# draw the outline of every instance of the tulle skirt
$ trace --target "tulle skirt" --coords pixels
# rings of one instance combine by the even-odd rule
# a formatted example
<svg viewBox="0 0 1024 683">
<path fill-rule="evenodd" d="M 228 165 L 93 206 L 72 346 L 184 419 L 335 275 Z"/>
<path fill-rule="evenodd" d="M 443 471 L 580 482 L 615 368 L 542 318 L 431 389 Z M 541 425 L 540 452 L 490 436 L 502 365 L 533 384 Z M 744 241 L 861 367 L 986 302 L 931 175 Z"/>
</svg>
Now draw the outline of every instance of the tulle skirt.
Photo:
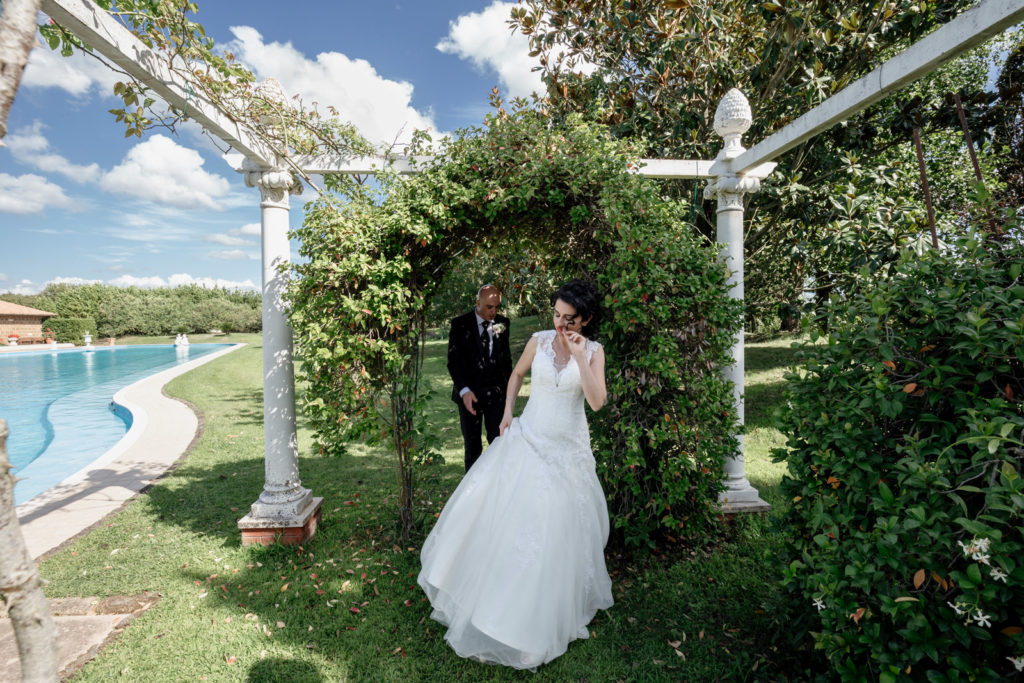
<svg viewBox="0 0 1024 683">
<path fill-rule="evenodd" d="M 448 627 L 445 639 L 459 656 L 530 670 L 563 654 L 571 640 L 588 637 L 587 625 L 599 609 L 607 609 L 614 603 L 603 553 L 608 534 L 608 518 L 605 500 L 589 453 L 573 456 L 547 453 L 543 458 L 534 439 L 529 439 L 516 419 L 505 435 L 493 441 L 453 493 L 423 547 L 418 581 L 433 606 L 432 618 Z"/>
</svg>

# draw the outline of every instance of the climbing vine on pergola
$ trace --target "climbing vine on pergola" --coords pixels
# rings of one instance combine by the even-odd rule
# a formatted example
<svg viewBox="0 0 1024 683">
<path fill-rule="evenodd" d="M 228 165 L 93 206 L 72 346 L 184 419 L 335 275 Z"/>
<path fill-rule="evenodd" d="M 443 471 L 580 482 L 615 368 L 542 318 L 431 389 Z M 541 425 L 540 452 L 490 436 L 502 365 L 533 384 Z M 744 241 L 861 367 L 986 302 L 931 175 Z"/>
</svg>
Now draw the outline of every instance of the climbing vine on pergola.
<svg viewBox="0 0 1024 683">
<path fill-rule="evenodd" d="M 543 115 L 520 102 L 506 111 L 498 100 L 484 127 L 466 130 L 431 147 L 425 136 L 414 142 L 413 156 L 431 159 L 416 177 L 382 174 L 376 187 L 345 188 L 345 202 L 319 200 L 309 205 L 303 227 L 297 231 L 304 260 L 294 266 L 291 320 L 303 363 L 305 412 L 313 424 L 321 452 L 336 453 L 355 436 L 388 442 L 397 454 L 401 491 L 400 509 L 403 535 L 414 527 L 412 496 L 417 463 L 433 459 L 434 435 L 422 418 L 421 352 L 428 301 L 446 274 L 477 248 L 498 252 L 524 239 L 560 273 L 593 279 L 603 292 L 605 313 L 601 339 L 607 352 L 609 405 L 591 418 L 595 455 L 615 526 L 628 544 L 649 544 L 661 533 L 696 534 L 715 522 L 724 460 L 736 451 L 736 416 L 731 385 L 720 374 L 740 324 L 741 303 L 728 297 L 727 270 L 717 259 L 717 248 L 696 234 L 688 223 L 689 207 L 661 199 L 656 184 L 628 171 L 636 150 L 610 137 L 602 127 L 577 119 L 555 127 Z"/>
</svg>

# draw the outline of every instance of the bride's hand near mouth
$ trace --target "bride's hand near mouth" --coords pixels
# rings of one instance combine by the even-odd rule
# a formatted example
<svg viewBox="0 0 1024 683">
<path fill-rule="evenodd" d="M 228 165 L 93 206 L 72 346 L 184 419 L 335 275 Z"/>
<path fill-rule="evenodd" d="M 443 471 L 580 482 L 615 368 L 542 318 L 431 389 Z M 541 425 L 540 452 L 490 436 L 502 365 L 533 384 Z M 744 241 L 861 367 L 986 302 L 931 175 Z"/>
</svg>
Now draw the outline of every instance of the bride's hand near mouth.
<svg viewBox="0 0 1024 683">
<path fill-rule="evenodd" d="M 587 340 L 582 334 L 572 331 L 565 331 L 564 333 L 566 340 L 568 343 L 570 352 L 575 356 L 579 357 L 581 353 L 585 353 Z"/>
</svg>

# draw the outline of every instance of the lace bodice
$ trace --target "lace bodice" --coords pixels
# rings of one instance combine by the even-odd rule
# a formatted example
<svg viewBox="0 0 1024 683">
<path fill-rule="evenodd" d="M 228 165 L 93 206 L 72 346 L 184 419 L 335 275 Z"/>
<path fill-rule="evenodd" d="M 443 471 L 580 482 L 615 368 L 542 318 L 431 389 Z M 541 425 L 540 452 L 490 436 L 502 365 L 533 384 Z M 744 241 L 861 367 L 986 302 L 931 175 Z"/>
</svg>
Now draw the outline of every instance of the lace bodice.
<svg viewBox="0 0 1024 683">
<path fill-rule="evenodd" d="M 530 398 L 520 418 L 524 432 L 540 453 L 566 457 L 573 459 L 582 457 L 592 459 L 589 435 L 584 407 L 584 399 L 579 368 L 572 355 L 561 369 L 557 366 L 553 344 L 556 333 L 553 329 L 534 333 L 538 346 L 531 368 Z M 600 347 L 598 342 L 588 340 L 586 350 L 588 362 Z"/>
</svg>

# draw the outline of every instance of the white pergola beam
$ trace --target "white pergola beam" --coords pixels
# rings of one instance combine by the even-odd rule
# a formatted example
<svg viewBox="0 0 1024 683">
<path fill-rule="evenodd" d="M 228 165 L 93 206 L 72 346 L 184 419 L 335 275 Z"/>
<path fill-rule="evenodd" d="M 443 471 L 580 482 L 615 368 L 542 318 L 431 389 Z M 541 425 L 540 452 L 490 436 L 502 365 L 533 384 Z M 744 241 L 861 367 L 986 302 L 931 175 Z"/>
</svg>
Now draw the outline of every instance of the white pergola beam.
<svg viewBox="0 0 1024 683">
<path fill-rule="evenodd" d="M 977 6 L 955 18 L 814 108 L 732 160 L 716 162 L 712 170 L 715 175 L 746 174 L 750 169 L 778 156 L 864 109 L 904 86 L 926 75 L 943 63 L 964 53 L 1011 26 L 1024 20 L 1024 2 L 1020 0 L 985 0 Z"/>
<path fill-rule="evenodd" d="M 187 82 L 169 70 L 157 53 L 147 47 L 99 6 L 89 0 L 42 0 L 42 11 L 65 27 L 118 67 L 150 88 L 161 98 L 199 123 L 211 133 L 222 139 L 256 164 L 268 168 L 272 166 L 276 156 L 272 150 L 238 124 L 227 117 L 213 104 L 203 99 L 194 91 L 190 91 Z"/>
<path fill-rule="evenodd" d="M 332 155 L 322 156 L 297 156 L 291 160 L 307 174 L 323 174 L 373 175 L 381 172 L 385 166 L 390 166 L 393 171 L 403 175 L 414 175 L 429 167 L 432 161 L 432 157 L 420 157 L 414 158 L 398 155 L 387 157 L 379 156 L 347 157 Z M 713 161 L 668 159 L 641 159 L 636 167 L 629 169 L 635 173 L 652 178 L 699 178 L 708 176 Z M 226 162 L 234 168 L 241 169 L 242 155 L 229 153 L 224 156 Z"/>
<path fill-rule="evenodd" d="M 631 167 L 630 171 L 646 177 L 665 179 L 687 179 L 708 177 L 712 162 L 704 160 L 660 159 L 640 159 L 638 167 Z"/>
<path fill-rule="evenodd" d="M 327 155 L 323 156 L 297 156 L 291 160 L 307 174 L 329 174 L 372 175 L 380 172 L 389 164 L 394 172 L 404 175 L 415 175 L 430 166 L 431 157 L 412 158 L 404 156 L 378 157 L 368 156 L 351 158 L 339 156 Z M 631 172 L 647 177 L 663 179 L 692 179 L 709 177 L 713 162 L 706 160 L 657 159 L 641 159 L 635 167 L 631 167 Z M 750 170 L 746 175 L 761 178 L 767 177 L 776 165 L 773 161 Z M 242 170 L 243 155 L 235 153 L 224 154 L 225 162 L 237 170 Z"/>
</svg>

